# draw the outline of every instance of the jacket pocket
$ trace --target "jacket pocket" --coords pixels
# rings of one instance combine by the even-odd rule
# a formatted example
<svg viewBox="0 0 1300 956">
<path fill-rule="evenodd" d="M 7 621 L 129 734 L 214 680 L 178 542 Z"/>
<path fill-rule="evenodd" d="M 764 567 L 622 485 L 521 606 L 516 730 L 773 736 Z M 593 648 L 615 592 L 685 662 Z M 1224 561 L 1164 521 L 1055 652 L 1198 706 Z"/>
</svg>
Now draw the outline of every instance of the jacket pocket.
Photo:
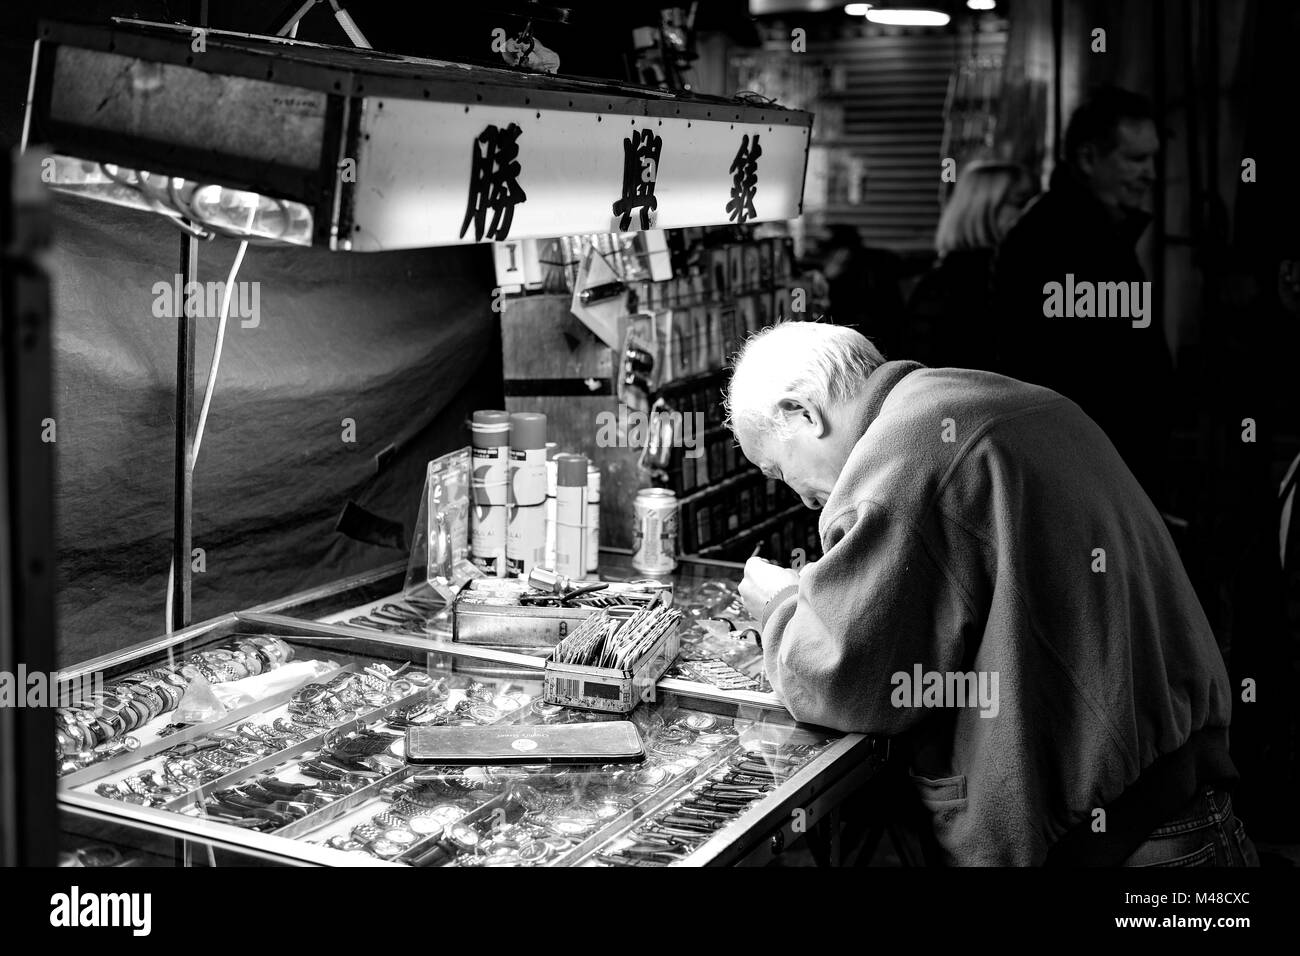
<svg viewBox="0 0 1300 956">
<path fill-rule="evenodd" d="M 963 775 L 942 778 L 930 778 L 908 773 L 909 778 L 916 789 L 922 804 L 932 809 L 936 809 L 965 803 L 967 796 L 967 778 Z"/>
</svg>

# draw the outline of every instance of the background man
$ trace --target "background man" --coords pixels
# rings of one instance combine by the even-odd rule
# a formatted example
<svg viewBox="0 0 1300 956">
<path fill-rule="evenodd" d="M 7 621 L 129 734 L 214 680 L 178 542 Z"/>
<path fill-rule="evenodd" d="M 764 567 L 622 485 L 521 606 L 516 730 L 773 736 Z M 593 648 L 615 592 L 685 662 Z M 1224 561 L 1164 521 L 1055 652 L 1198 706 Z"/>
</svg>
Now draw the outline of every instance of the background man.
<svg viewBox="0 0 1300 956">
<path fill-rule="evenodd" d="M 1148 494 L 1158 503 L 1165 502 L 1164 441 L 1170 426 L 1167 413 L 1172 367 L 1158 314 L 1148 298 L 1151 326 L 1136 329 L 1126 317 L 1062 317 L 1045 315 L 1045 285 L 1073 275 L 1075 283 L 1129 283 L 1146 281 L 1135 247 L 1150 221 L 1151 194 L 1160 142 L 1150 103 L 1139 94 L 1108 87 L 1097 92 L 1072 114 L 1065 134 L 1064 155 L 1052 174 L 1049 190 L 1027 209 L 998 249 L 994 283 L 1003 371 L 1011 376 L 1051 388 L 1077 402 L 1113 442 Z"/>
<path fill-rule="evenodd" d="M 843 730 L 894 736 L 907 751 L 914 782 L 948 861 L 962 864 L 1157 863 L 1209 852 L 1209 863 L 1241 864 L 1252 854 L 1222 789 L 1237 777 L 1226 748 L 1231 694 L 1221 655 L 1161 518 L 1103 433 L 1072 401 L 1046 389 L 985 372 L 886 362 L 866 338 L 848 328 L 799 322 L 777 325 L 749 339 L 738 358 L 727 398 L 731 426 L 748 460 L 794 489 L 809 508 L 820 508 L 824 557 L 800 573 L 751 559 L 740 594 L 763 629 L 764 663 L 773 688 L 797 719 Z M 897 696 L 898 677 L 973 673 L 997 678 L 995 706 L 921 706 Z M 1104 833 L 1092 828 L 1098 808 L 1106 811 Z"/>
</svg>

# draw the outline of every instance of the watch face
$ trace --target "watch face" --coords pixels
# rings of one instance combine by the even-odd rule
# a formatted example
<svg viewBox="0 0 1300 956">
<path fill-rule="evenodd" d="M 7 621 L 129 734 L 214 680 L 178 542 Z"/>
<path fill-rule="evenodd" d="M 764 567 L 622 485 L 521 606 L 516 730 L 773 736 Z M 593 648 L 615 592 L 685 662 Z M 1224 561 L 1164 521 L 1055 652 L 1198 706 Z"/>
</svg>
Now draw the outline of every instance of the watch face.
<svg viewBox="0 0 1300 956">
<path fill-rule="evenodd" d="M 699 734 L 696 739 L 696 744 L 705 747 L 715 747 L 726 742 L 731 738 L 726 734 L 713 732 Z"/>
<path fill-rule="evenodd" d="M 575 817 L 560 817 L 552 821 L 549 827 L 551 831 L 559 835 L 567 837 L 581 836 L 594 829 L 595 821 L 593 820 Z"/>
<path fill-rule="evenodd" d="M 405 847 L 417 842 L 418 838 L 415 832 L 404 827 L 392 827 L 387 829 L 383 833 L 383 838 L 395 844 Z"/>
<path fill-rule="evenodd" d="M 714 716 L 707 714 L 692 714 L 685 719 L 685 725 L 691 729 L 697 731 L 706 731 L 711 730 L 717 725 L 717 721 Z"/>
<path fill-rule="evenodd" d="M 534 863 L 539 862 L 547 857 L 550 853 L 550 848 L 544 843 L 540 841 L 534 841 L 525 844 L 519 848 L 517 856 L 520 860 L 527 863 Z"/>
<path fill-rule="evenodd" d="M 661 767 L 654 767 L 638 772 L 635 777 L 637 784 L 644 786 L 657 786 L 663 782 L 668 776 L 667 772 Z"/>
<path fill-rule="evenodd" d="M 480 841 L 480 837 L 477 831 L 464 824 L 457 823 L 452 825 L 447 831 L 447 837 L 454 845 L 466 850 L 476 848 Z"/>
<path fill-rule="evenodd" d="M 596 817 L 604 821 L 618 816 L 629 808 L 625 805 L 615 801 L 606 801 L 598 806 L 595 811 Z"/>
<path fill-rule="evenodd" d="M 370 852 L 382 859 L 390 859 L 399 855 L 403 851 L 404 847 L 387 839 L 381 838 L 371 843 L 369 847 Z"/>
<path fill-rule="evenodd" d="M 412 832 L 420 836 L 426 836 L 441 832 L 444 828 L 444 823 L 434 816 L 424 814 L 411 817 L 406 824 Z"/>
</svg>

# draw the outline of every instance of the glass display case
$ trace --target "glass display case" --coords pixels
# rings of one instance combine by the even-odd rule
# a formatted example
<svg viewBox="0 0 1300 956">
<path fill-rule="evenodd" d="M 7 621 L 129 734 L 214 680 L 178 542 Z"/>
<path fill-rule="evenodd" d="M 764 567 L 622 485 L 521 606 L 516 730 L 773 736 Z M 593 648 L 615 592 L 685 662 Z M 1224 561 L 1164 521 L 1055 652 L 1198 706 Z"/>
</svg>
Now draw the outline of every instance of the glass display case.
<svg viewBox="0 0 1300 956">
<path fill-rule="evenodd" d="M 201 625 L 88 664 L 66 676 L 105 675 L 98 702 L 110 708 L 108 738 L 86 751 L 73 739 L 86 731 L 64 726 L 59 785 L 67 865 L 199 865 L 612 866 L 718 865 L 767 859 L 815 825 L 843 796 L 869 778 L 878 762 L 874 740 L 796 724 L 770 693 L 718 686 L 683 675 L 661 679 L 650 699 L 629 714 L 644 739 L 646 758 L 639 763 L 602 765 L 424 766 L 403 759 L 407 727 L 492 724 L 518 728 L 521 739 L 541 725 L 622 719 L 545 703 L 540 656 L 453 643 L 428 620 L 379 630 L 315 619 L 362 616 L 371 603 L 393 604 L 402 573 L 385 570 Z M 681 574 L 674 583 L 690 611 L 697 650 L 727 631 L 712 618 L 732 592 L 723 584 L 704 589 L 702 597 Z M 752 665 L 756 646 L 731 636 L 737 673 Z"/>
<path fill-rule="evenodd" d="M 685 612 L 678 660 L 665 677 L 730 690 L 771 691 L 763 673 L 762 650 L 757 638 L 758 623 L 748 620 L 737 591 L 744 567 L 731 562 L 681 558 L 675 571 L 663 579 L 672 585 L 674 605 Z M 378 633 L 447 642 L 455 640 L 449 609 L 409 598 L 402 594 L 404 565 L 393 564 L 341 582 L 259 606 L 239 616 L 244 620 L 263 623 L 288 617 L 323 633 L 360 635 Z M 630 553 L 602 548 L 599 577 L 603 581 L 619 582 L 646 578 L 631 566 Z M 518 652 L 543 657 L 550 648 L 520 648 Z"/>
</svg>

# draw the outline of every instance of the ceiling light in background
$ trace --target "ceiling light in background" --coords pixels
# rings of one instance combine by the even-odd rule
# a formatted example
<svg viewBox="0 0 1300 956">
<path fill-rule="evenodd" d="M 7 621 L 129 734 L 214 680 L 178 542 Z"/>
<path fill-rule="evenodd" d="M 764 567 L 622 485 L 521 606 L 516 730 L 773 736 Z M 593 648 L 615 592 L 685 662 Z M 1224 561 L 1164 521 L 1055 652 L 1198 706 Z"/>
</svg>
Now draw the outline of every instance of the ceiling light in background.
<svg viewBox="0 0 1300 956">
<path fill-rule="evenodd" d="M 850 3 L 844 6 L 844 13 L 854 17 L 866 15 L 873 4 L 868 3 Z"/>
<path fill-rule="evenodd" d="M 970 10 L 977 11 L 986 11 L 995 9 L 996 5 L 996 0 L 967 0 L 967 6 Z"/>
<path fill-rule="evenodd" d="M 938 10 L 917 8 L 900 8 L 880 9 L 873 7 L 866 11 L 865 16 L 869 22 L 885 25 L 900 26 L 920 26 L 939 27 L 947 25 L 950 21 L 950 16 L 946 13 Z"/>
</svg>

